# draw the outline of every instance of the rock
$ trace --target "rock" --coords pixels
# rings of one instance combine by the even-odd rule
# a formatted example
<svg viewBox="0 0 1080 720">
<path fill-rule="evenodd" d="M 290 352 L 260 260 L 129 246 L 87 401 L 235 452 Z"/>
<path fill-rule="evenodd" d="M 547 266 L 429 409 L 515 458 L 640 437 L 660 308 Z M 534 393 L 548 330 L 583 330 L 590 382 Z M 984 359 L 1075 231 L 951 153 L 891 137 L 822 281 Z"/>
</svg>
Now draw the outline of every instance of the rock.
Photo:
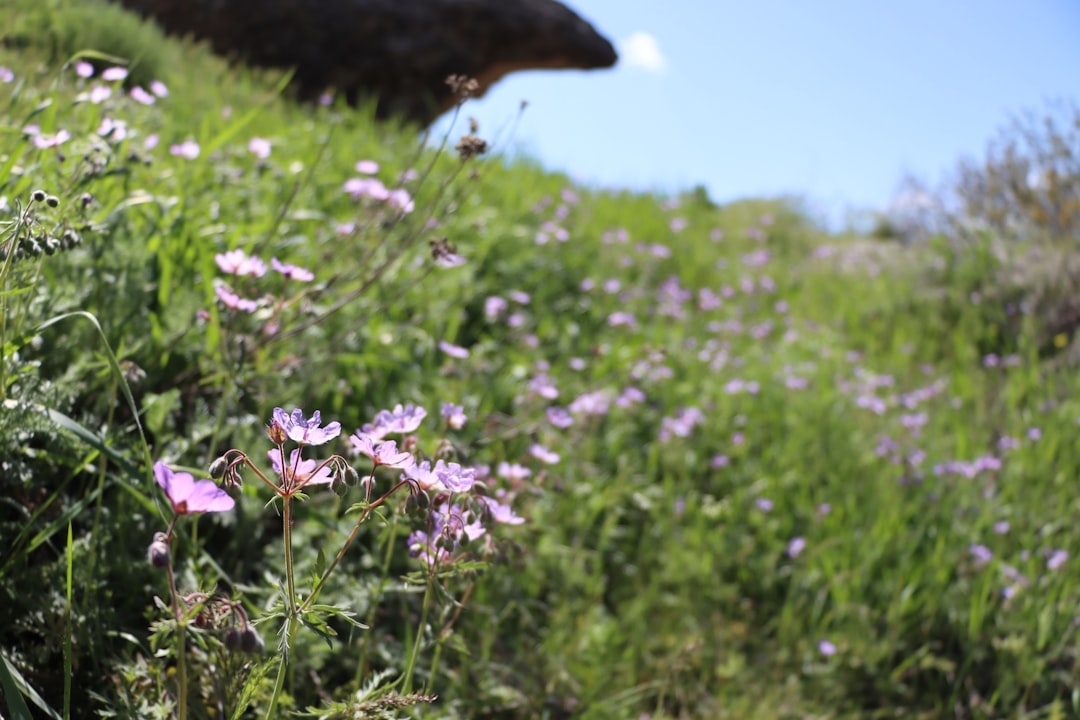
<svg viewBox="0 0 1080 720">
<path fill-rule="evenodd" d="M 611 67 L 617 59 L 614 47 L 587 22 L 556 0 L 118 0 L 127 8 L 154 20 L 170 33 L 208 41 L 218 54 L 240 58 L 260 67 L 296 68 L 293 82 L 302 99 L 315 99 L 328 88 L 343 92 L 351 104 L 371 95 L 378 97 L 377 112 L 380 117 L 400 116 L 425 126 L 456 103 L 446 80 L 449 75 L 467 75 L 479 81 L 479 95 L 507 74 L 518 70 L 571 68 L 584 69 Z"/>
</svg>

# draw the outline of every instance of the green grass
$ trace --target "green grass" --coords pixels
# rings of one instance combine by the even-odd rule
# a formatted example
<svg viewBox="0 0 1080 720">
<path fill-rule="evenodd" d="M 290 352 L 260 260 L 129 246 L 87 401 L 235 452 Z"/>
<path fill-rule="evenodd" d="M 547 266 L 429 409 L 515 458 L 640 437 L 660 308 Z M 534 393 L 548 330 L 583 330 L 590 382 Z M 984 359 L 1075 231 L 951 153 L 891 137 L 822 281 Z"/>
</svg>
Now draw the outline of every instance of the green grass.
<svg viewBox="0 0 1080 720">
<path fill-rule="evenodd" d="M 357 631 L 332 610 L 321 616 L 329 642 L 307 626 L 296 631 L 277 693 L 278 584 L 283 582 L 280 505 L 249 472 L 235 511 L 181 523 L 172 550 L 178 587 L 231 597 L 255 621 L 268 649 L 261 657 L 226 652 L 219 633 L 188 627 L 189 717 L 210 717 L 220 696 L 243 718 L 319 706 L 326 717 L 409 716 L 480 718 L 1072 717 L 1080 714 L 1075 637 L 1080 590 L 1076 568 L 1077 378 L 1041 339 L 1039 319 L 1010 310 L 995 284 L 1003 263 L 990 236 L 974 247 L 943 240 L 914 248 L 824 233 L 790 200 L 750 200 L 716 208 L 697 192 L 669 198 L 580 187 L 529 162 L 469 161 L 422 146 L 414 129 L 372 124 L 370 109 L 297 106 L 279 96 L 278 80 L 227 70 L 203 50 L 154 40 L 165 63 L 139 57 L 171 91 L 150 107 L 132 101 L 118 88 L 100 105 L 85 98 L 93 84 L 62 64 L 80 51 L 124 54 L 101 33 L 72 34 L 47 13 L 48 5 L 5 9 L 15 28 L 55 27 L 62 44 L 14 43 L 0 53 L 16 77 L 0 88 L 0 246 L 76 232 L 79 246 L 0 265 L 3 336 L 0 426 L 0 655 L 0 705 L 15 719 L 49 706 L 59 715 L 168 716 L 176 696 L 176 633 L 164 574 L 146 562 L 146 547 L 172 516 L 149 468 L 152 459 L 197 472 L 231 447 L 263 460 L 272 408 L 319 410 L 351 432 L 397 402 L 427 407 L 416 447 L 491 469 L 487 492 L 506 491 L 525 525 L 496 527 L 472 552 L 486 562 L 459 568 L 432 591 L 405 540 L 418 518 L 395 500 L 361 531 L 318 598 L 371 626 Z M 295 509 L 296 578 L 302 597 L 355 524 L 356 488 L 343 500 L 321 490 Z M 310 268 L 316 280 L 284 283 L 280 275 L 231 280 L 234 291 L 266 302 L 251 316 L 216 302 L 217 254 L 233 249 Z M 342 189 L 359 159 L 376 159 L 388 188 L 411 168 L 412 213 L 349 197 Z M 415 678 L 392 687 L 439 696 L 415 711 L 392 710 L 385 694 L 415 660 Z M 432 262 L 428 241 L 448 237 L 467 263 L 449 269 Z M 442 402 L 461 403 L 470 419 L 458 433 L 435 426 Z M 37 149 L 25 126 L 72 136 L 57 148 Z M 97 134 L 106 118 L 126 122 L 126 139 Z M 574 425 L 559 429 L 545 412 L 573 406 Z M 272 154 L 259 160 L 246 147 L 254 136 L 271 140 Z M 528 453 L 537 442 L 562 456 L 549 466 Z M 169 154 L 171 144 L 197 141 L 195 160 Z M 23 211 L 38 187 L 60 201 Z M 559 393 L 542 397 L 530 383 L 545 373 Z M 503 462 L 528 466 L 528 477 L 500 477 Z M 441 340 L 470 349 L 463 360 L 439 350 Z M 498 318 L 484 314 L 493 295 L 508 301 Z"/>
</svg>

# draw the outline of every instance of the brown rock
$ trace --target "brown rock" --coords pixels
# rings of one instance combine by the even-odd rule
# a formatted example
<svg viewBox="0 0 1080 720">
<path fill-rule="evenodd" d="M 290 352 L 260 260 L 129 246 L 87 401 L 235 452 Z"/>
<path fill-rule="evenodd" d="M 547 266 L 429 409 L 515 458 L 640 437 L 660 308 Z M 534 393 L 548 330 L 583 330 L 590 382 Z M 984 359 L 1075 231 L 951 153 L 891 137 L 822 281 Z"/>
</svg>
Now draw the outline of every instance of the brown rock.
<svg viewBox="0 0 1080 720">
<path fill-rule="evenodd" d="M 618 59 L 612 45 L 570 9 L 554 0 L 119 0 L 124 6 L 157 21 L 167 32 L 208 41 L 216 52 L 264 67 L 296 68 L 294 83 L 301 97 L 311 100 L 330 87 L 344 93 L 351 103 L 374 94 L 380 118 L 397 115 L 426 126 L 456 101 L 445 81 L 450 74 L 466 75 L 479 80 L 480 94 L 508 73 L 526 69 L 591 68 L 610 67 Z"/>
</svg>

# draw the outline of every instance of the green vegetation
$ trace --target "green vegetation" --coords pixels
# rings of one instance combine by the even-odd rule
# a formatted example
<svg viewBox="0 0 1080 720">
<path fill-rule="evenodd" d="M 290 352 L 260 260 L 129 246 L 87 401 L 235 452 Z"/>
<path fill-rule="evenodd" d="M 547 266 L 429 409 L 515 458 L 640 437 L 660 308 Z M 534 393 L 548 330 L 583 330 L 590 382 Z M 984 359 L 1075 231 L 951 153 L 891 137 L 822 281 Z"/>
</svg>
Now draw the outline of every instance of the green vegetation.
<svg viewBox="0 0 1080 720">
<path fill-rule="evenodd" d="M 701 191 L 670 199 L 582 188 L 530 164 L 458 156 L 454 137 L 426 148 L 411 129 L 374 125 L 366 109 L 297 106 L 280 97 L 280 80 L 227 70 L 203 50 L 156 40 L 138 60 L 155 74 L 102 79 L 119 47 L 76 44 L 108 36 L 59 19 L 53 3 L 11 13 L 12 39 L 44 26 L 56 42 L 6 42 L 0 78 L 0 360 L 0 704 L 4 717 L 287 717 L 610 718 L 1074 717 L 1080 715 L 1077 556 L 1078 385 L 1070 345 L 1076 318 L 1063 310 L 1046 323 L 1039 298 L 1061 310 L 1065 295 L 1020 270 L 1066 255 L 1054 222 L 1075 223 L 1064 210 L 1024 239 L 961 222 L 924 244 L 831 235 L 809 222 L 795 201 L 747 201 L 716 208 Z M 454 493 L 467 522 L 485 522 L 487 534 L 423 550 L 433 511 L 468 473 L 396 487 L 401 471 L 379 468 L 371 495 L 332 460 L 332 487 L 284 493 L 269 466 L 275 407 L 342 423 L 343 433 L 304 455 L 322 461 L 339 452 L 366 479 L 372 464 L 345 438 L 399 403 L 426 407 L 427 419 L 395 440 L 417 458 L 475 468 L 476 489 Z M 237 500 L 232 510 L 187 516 L 202 501 L 161 492 L 154 463 L 222 481 Z M 510 505 L 526 523 L 496 522 L 479 496 Z M 444 402 L 462 406 L 467 422 L 439 417 Z M 297 266 L 261 271 L 251 257 Z M 73 56 L 92 49 L 93 75 Z"/>
</svg>

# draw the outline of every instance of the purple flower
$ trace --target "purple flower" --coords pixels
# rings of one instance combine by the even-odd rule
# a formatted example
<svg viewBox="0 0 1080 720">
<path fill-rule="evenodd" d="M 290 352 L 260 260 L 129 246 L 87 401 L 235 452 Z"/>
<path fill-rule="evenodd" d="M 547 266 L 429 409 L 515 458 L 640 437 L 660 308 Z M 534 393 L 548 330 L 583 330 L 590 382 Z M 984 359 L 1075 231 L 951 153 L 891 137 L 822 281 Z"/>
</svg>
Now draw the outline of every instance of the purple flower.
<svg viewBox="0 0 1080 720">
<path fill-rule="evenodd" d="M 461 493 L 471 491 L 475 484 L 475 469 L 470 467 L 464 467 L 457 463 L 446 463 L 442 460 L 438 460 L 432 471 L 446 489 L 452 492 Z"/>
<path fill-rule="evenodd" d="M 146 91 L 140 86 L 134 86 L 129 92 L 129 96 L 135 101 L 141 104 L 148 105 L 153 105 L 156 101 L 155 96 Z"/>
<path fill-rule="evenodd" d="M 75 71 L 78 76 L 84 78 L 92 77 L 94 73 L 94 67 L 88 62 L 84 61 L 80 61 L 75 64 Z"/>
<path fill-rule="evenodd" d="M 320 412 L 316 409 L 309 419 L 305 419 L 302 410 L 298 408 L 293 410 L 291 414 L 287 414 L 282 408 L 276 407 L 273 411 L 273 422 L 281 426 L 289 438 L 302 445 L 321 445 L 336 438 L 341 433 L 341 426 L 339 422 L 335 421 L 328 423 L 325 428 L 320 427 L 321 419 Z"/>
<path fill-rule="evenodd" d="M 410 534 L 407 542 L 411 556 L 421 558 L 428 566 L 433 568 L 441 564 L 454 562 L 453 554 L 463 539 L 475 540 L 484 535 L 486 531 L 480 521 L 473 519 L 471 512 L 455 504 L 442 503 L 433 508 L 429 516 L 430 532 L 416 531 Z"/>
<path fill-rule="evenodd" d="M 404 434 L 414 432 L 420 425 L 427 414 L 424 408 L 410 404 L 404 406 L 397 404 L 392 411 L 383 410 L 377 413 L 372 424 L 365 424 L 362 429 L 362 433 L 370 436 L 375 440 L 379 440 L 387 435 L 397 433 Z"/>
<path fill-rule="evenodd" d="M 804 537 L 799 536 L 792 539 L 787 546 L 787 553 L 789 557 L 794 558 L 798 557 L 806 547 L 806 541 Z"/>
<path fill-rule="evenodd" d="M 772 510 L 774 506 L 774 504 L 769 498 L 760 497 L 755 500 L 755 504 L 760 511 L 764 512 L 768 512 Z"/>
<path fill-rule="evenodd" d="M 376 466 L 382 466 L 399 469 L 407 469 L 416 463 L 410 452 L 398 451 L 395 441 L 388 441 L 377 444 L 370 436 L 357 432 L 350 436 L 349 440 L 356 452 L 372 459 Z"/>
<path fill-rule="evenodd" d="M 506 300 L 498 296 L 489 296 L 485 301 L 484 311 L 486 319 L 491 320 L 498 319 L 506 310 L 508 306 Z"/>
<path fill-rule="evenodd" d="M 426 460 L 406 468 L 401 478 L 410 480 L 422 490 L 429 492 L 445 492 L 447 489 L 442 483 L 440 479 L 433 473 L 430 461 Z"/>
<path fill-rule="evenodd" d="M 567 408 L 574 415 L 607 415 L 609 408 L 610 400 L 604 391 L 598 391 L 590 393 L 584 393 L 573 400 Z"/>
<path fill-rule="evenodd" d="M 215 285 L 215 292 L 220 302 L 229 309 L 252 313 L 258 309 L 257 303 L 249 299 L 242 298 L 231 290 L 227 285 L 221 284 Z"/>
<path fill-rule="evenodd" d="M 179 144 L 175 144 L 170 147 L 170 154 L 190 160 L 196 159 L 200 153 L 200 146 L 191 139 Z"/>
<path fill-rule="evenodd" d="M 497 475 L 511 481 L 521 481 L 527 479 L 532 473 L 529 469 L 517 463 L 509 463 L 505 461 L 500 462 L 496 470 Z"/>
<path fill-rule="evenodd" d="M 630 313 L 622 311 L 617 311 L 608 316 L 607 321 L 608 324 L 613 327 L 626 326 L 632 327 L 636 325 L 637 321 L 634 315 Z"/>
<path fill-rule="evenodd" d="M 475 469 L 463 467 L 457 463 L 448 463 L 438 460 L 433 468 L 428 460 L 406 467 L 402 477 L 412 481 L 423 490 L 436 493 L 447 492 L 468 492 L 475 486 Z"/>
<path fill-rule="evenodd" d="M 271 267 L 276 271 L 282 274 L 287 278 L 301 282 L 311 282 L 314 278 L 314 274 L 310 271 L 301 267 L 287 263 L 280 262 L 275 256 L 271 261 Z"/>
<path fill-rule="evenodd" d="M 442 417 L 446 418 L 447 424 L 450 429 L 459 430 L 463 427 L 467 420 L 467 416 L 465 415 L 463 406 L 452 404 L 454 403 L 444 403 L 441 412 Z"/>
<path fill-rule="evenodd" d="M 35 134 L 33 141 L 34 145 L 40 149 L 45 149 L 59 146 L 71 138 L 69 131 L 62 129 L 53 135 Z"/>
<path fill-rule="evenodd" d="M 496 500 L 492 498 L 483 496 L 479 499 L 487 504 L 490 513 L 493 520 L 498 523 L 516 525 L 524 523 L 525 519 L 515 514 L 509 504 L 501 504 Z"/>
<path fill-rule="evenodd" d="M 266 272 L 267 268 L 265 263 L 257 257 L 249 256 L 241 249 L 237 249 L 221 254 L 215 254 L 215 262 L 223 272 L 240 276 L 262 277 Z"/>
<path fill-rule="evenodd" d="M 115 142 L 120 142 L 127 138 L 128 134 L 128 129 L 125 122 L 111 119 L 112 118 L 104 118 L 99 126 L 96 133 Z"/>
<path fill-rule="evenodd" d="M 621 408 L 629 407 L 637 403 L 643 402 L 646 398 L 645 394 L 639 389 L 632 386 L 626 387 L 615 401 L 616 405 Z"/>
<path fill-rule="evenodd" d="M 826 639 L 824 639 L 819 641 L 818 645 L 818 649 L 821 654 L 826 657 L 831 657 L 837 653 L 837 648 L 833 643 Z"/>
<path fill-rule="evenodd" d="M 411 213 L 414 209 L 415 205 L 408 191 L 402 187 L 389 192 L 386 202 L 388 205 L 405 213 Z"/>
<path fill-rule="evenodd" d="M 439 349 L 453 358 L 462 359 L 469 357 L 469 350 L 466 348 L 452 344 L 446 341 L 440 341 L 438 345 Z"/>
<path fill-rule="evenodd" d="M 313 459 L 300 459 L 300 448 L 294 448 L 290 454 L 287 468 L 282 468 L 281 461 L 281 451 L 276 448 L 266 452 L 274 470 L 279 475 L 280 481 L 279 486 L 283 489 L 294 492 L 308 485 L 330 484 L 334 478 L 330 465 L 319 468 L 319 464 Z"/>
<path fill-rule="evenodd" d="M 376 174 L 379 170 L 379 165 L 377 162 L 370 160 L 361 160 L 356 163 L 355 167 L 356 171 L 362 174 L 371 175 Z"/>
<path fill-rule="evenodd" d="M 980 544 L 972 544 L 969 548 L 969 552 L 971 555 L 976 566 L 979 567 L 989 562 L 993 559 L 993 552 L 985 546 Z"/>
<path fill-rule="evenodd" d="M 529 449 L 529 453 L 534 457 L 544 463 L 549 464 L 554 464 L 560 462 L 561 458 L 560 455 L 538 444 L 533 444 Z"/>
<path fill-rule="evenodd" d="M 128 74 L 128 69 L 121 67 L 111 67 L 104 70 L 101 75 L 102 79 L 109 82 L 121 81 L 127 78 Z"/>
<path fill-rule="evenodd" d="M 1061 548 L 1053 552 L 1047 561 L 1047 568 L 1052 571 L 1055 571 L 1059 569 L 1066 563 L 1069 558 L 1069 553 Z"/>
<path fill-rule="evenodd" d="M 462 255 L 451 251 L 447 248 L 441 248 L 433 244 L 433 260 L 434 264 L 442 268 L 448 268 L 459 267 L 467 262 L 466 258 Z"/>
<path fill-rule="evenodd" d="M 365 196 L 384 201 L 389 197 L 389 190 L 384 186 L 382 182 L 374 178 L 354 178 L 347 181 L 343 186 L 343 190 L 351 195 L 354 200 L 358 200 Z"/>
<path fill-rule="evenodd" d="M 159 98 L 167 97 L 170 94 L 166 85 L 160 81 L 155 80 L 150 83 L 150 91 Z"/>
<path fill-rule="evenodd" d="M 177 514 L 193 514 L 205 512 L 221 512 L 231 510 L 234 506 L 234 500 L 211 480 L 203 480 L 195 481 L 191 473 L 175 472 L 159 460 L 153 468 L 156 481 L 165 492 Z"/>
<path fill-rule="evenodd" d="M 553 381 L 546 373 L 541 372 L 535 376 L 529 381 L 528 386 L 531 392 L 545 399 L 554 399 L 559 395 L 558 390 Z"/>
<path fill-rule="evenodd" d="M 549 422 L 557 428 L 564 429 L 573 425 L 573 419 L 571 415 L 566 409 L 559 407 L 551 407 L 546 410 L 546 416 Z"/>
<path fill-rule="evenodd" d="M 272 148 L 270 141 L 263 138 L 255 137 L 250 140 L 247 147 L 248 150 L 259 159 L 265 159 L 270 156 Z"/>
<path fill-rule="evenodd" d="M 100 104 L 112 96 L 112 89 L 109 87 L 101 85 L 96 85 L 90 89 L 86 97 L 92 104 Z"/>
</svg>

